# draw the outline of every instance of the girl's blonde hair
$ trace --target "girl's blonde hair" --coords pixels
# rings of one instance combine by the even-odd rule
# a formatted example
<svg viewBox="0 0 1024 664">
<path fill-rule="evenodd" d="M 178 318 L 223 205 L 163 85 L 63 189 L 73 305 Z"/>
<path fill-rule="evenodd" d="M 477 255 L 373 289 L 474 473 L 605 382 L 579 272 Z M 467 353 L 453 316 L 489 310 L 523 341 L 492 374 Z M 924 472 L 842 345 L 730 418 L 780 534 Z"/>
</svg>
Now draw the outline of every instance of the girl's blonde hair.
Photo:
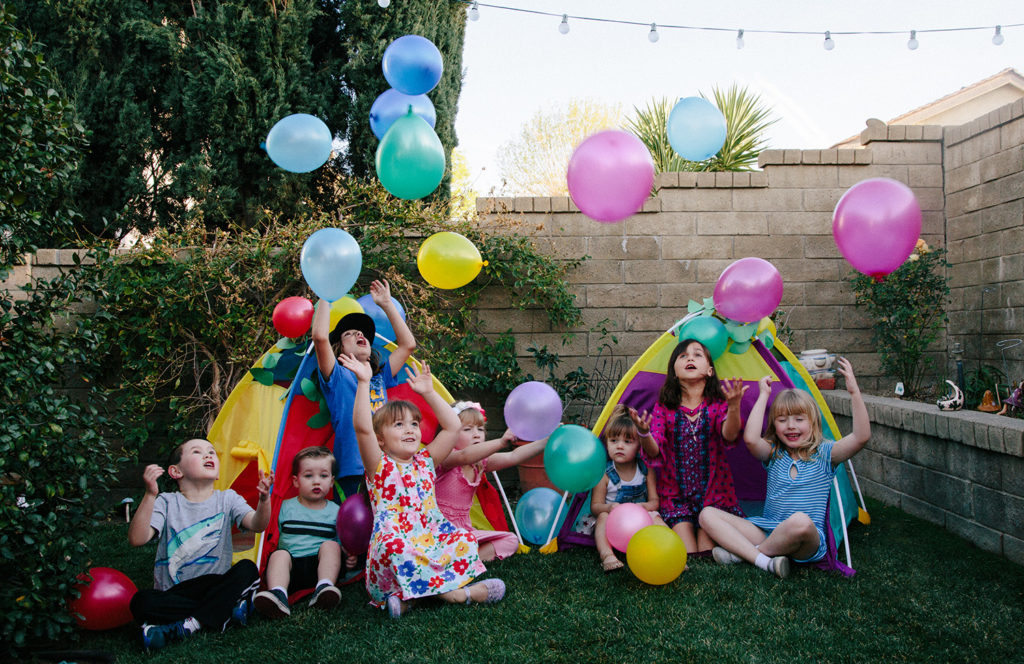
<svg viewBox="0 0 1024 664">
<path fill-rule="evenodd" d="M 606 424 L 602 432 L 601 437 L 602 442 L 606 444 L 608 439 L 613 437 L 622 436 L 632 440 L 639 440 L 639 432 L 628 411 L 626 405 L 620 403 L 615 407 Z"/>
<path fill-rule="evenodd" d="M 410 416 L 413 421 L 420 422 L 422 419 L 422 414 L 416 405 L 410 401 L 400 400 L 396 400 L 387 402 L 373 414 L 372 422 L 374 434 L 377 438 L 379 443 L 381 439 L 381 434 L 384 429 L 406 415 Z"/>
<path fill-rule="evenodd" d="M 771 457 L 780 452 L 783 446 L 775 427 L 775 417 L 802 414 L 807 416 L 810 422 L 811 429 L 809 439 L 805 446 L 798 449 L 797 454 L 801 460 L 808 461 L 815 455 L 824 438 L 819 409 L 816 403 L 808 392 L 798 389 L 787 389 L 780 392 L 775 396 L 770 409 L 768 426 L 764 438 L 771 446 Z"/>
<path fill-rule="evenodd" d="M 486 417 L 480 409 L 468 402 L 458 402 L 453 405 L 463 426 L 480 426 L 486 424 Z"/>
</svg>

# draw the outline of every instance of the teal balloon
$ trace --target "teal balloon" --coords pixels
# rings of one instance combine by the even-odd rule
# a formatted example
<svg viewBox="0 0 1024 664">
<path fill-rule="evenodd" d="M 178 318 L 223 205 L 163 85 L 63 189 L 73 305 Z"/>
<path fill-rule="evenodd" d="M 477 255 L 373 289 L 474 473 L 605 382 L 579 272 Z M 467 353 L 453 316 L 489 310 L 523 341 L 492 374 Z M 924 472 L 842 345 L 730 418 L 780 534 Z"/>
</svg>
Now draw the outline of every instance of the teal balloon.
<svg viewBox="0 0 1024 664">
<path fill-rule="evenodd" d="M 681 340 L 694 339 L 703 343 L 710 353 L 713 360 L 717 359 L 725 352 L 729 339 L 729 334 L 722 322 L 711 316 L 700 316 L 686 323 L 679 331 L 678 338 Z"/>
<path fill-rule="evenodd" d="M 403 116 L 395 120 L 378 146 L 376 154 L 376 168 L 378 177 L 383 186 L 395 197 L 408 200 L 419 199 L 432 193 L 441 182 L 445 169 L 445 158 L 443 146 L 432 128 L 410 108 Z"/>
<path fill-rule="evenodd" d="M 568 506 L 563 506 L 562 496 L 557 492 L 547 487 L 539 487 L 528 491 L 521 496 L 515 508 L 515 519 L 524 540 L 533 544 L 540 545 L 546 544 L 557 514 L 560 512 L 558 524 L 553 531 L 556 536 L 561 529 L 568 513 Z"/>
<path fill-rule="evenodd" d="M 551 434 L 545 447 L 544 456 L 545 471 L 553 484 L 562 490 L 574 493 L 589 491 L 602 479 L 606 465 L 606 451 L 600 440 L 589 430 L 578 425 L 562 425 Z"/>
<path fill-rule="evenodd" d="M 738 355 L 742 355 L 749 349 L 751 345 L 751 341 L 739 342 L 734 341 L 729 349 L 730 353 Z"/>
</svg>

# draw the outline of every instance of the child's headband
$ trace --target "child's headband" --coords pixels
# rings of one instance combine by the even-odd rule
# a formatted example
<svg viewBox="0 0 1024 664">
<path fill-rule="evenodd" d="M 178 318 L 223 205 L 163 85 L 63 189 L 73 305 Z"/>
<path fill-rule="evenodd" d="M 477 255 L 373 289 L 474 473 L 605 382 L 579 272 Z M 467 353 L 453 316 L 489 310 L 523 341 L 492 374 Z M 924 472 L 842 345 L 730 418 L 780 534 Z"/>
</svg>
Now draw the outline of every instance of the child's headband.
<svg viewBox="0 0 1024 664">
<path fill-rule="evenodd" d="M 464 411 L 470 409 L 476 409 L 486 418 L 485 410 L 478 402 L 460 401 L 453 404 L 452 408 L 456 415 L 460 414 Z"/>
</svg>

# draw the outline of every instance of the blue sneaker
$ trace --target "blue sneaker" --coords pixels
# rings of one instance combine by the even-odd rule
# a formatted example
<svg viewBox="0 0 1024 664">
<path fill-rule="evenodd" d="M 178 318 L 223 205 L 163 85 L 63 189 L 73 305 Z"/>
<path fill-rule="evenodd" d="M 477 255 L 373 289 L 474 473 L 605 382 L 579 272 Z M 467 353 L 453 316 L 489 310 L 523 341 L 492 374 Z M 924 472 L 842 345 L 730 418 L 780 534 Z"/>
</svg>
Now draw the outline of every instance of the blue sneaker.
<svg viewBox="0 0 1024 664">
<path fill-rule="evenodd" d="M 247 626 L 248 620 L 254 611 L 254 601 L 255 589 L 249 591 L 245 592 L 233 608 L 230 622 L 243 626 Z"/>
<path fill-rule="evenodd" d="M 162 648 L 174 641 L 181 640 L 194 633 L 184 627 L 184 620 L 173 623 L 157 625 L 143 624 L 141 630 L 143 647 L 146 652 L 151 652 Z"/>
</svg>

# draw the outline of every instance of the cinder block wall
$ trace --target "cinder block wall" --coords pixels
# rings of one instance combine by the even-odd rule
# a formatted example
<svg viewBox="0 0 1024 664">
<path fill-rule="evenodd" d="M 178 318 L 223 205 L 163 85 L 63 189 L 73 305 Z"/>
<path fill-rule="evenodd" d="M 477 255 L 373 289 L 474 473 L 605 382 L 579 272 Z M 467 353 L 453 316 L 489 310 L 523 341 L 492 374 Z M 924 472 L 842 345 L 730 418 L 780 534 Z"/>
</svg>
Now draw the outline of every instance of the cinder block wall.
<svg viewBox="0 0 1024 664">
<path fill-rule="evenodd" d="M 686 314 L 687 300 L 711 296 L 719 274 L 731 262 L 750 255 L 769 259 L 779 270 L 786 286 L 781 306 L 787 312 L 794 350 L 824 347 L 852 358 L 867 391 L 890 392 L 894 381 L 881 376 L 868 322 L 856 307 L 847 279 L 852 270 L 839 254 L 831 233 L 832 212 L 841 195 L 851 186 L 867 178 L 883 176 L 901 180 L 913 189 L 924 211 L 923 237 L 932 245 L 945 245 L 943 130 L 940 126 L 880 126 L 869 127 L 862 135 L 863 149 L 799 150 L 767 150 L 760 155 L 760 172 L 734 173 L 670 173 L 657 176 L 657 194 L 648 200 L 641 212 L 617 224 L 600 224 L 582 215 L 568 197 L 478 199 L 481 224 L 531 235 L 542 249 L 560 257 L 591 257 L 569 278 L 585 316 L 578 339 L 562 351 L 565 367 L 586 366 L 599 341 L 589 327 L 607 318 L 620 342 L 614 351 L 631 364 L 659 334 Z M 497 298 L 482 313 L 487 328 L 496 332 L 511 329 L 523 349 L 535 343 L 557 344 L 561 332 L 548 329 L 539 314 L 509 314 Z M 945 339 L 935 345 L 936 358 L 944 359 Z"/>
</svg>

